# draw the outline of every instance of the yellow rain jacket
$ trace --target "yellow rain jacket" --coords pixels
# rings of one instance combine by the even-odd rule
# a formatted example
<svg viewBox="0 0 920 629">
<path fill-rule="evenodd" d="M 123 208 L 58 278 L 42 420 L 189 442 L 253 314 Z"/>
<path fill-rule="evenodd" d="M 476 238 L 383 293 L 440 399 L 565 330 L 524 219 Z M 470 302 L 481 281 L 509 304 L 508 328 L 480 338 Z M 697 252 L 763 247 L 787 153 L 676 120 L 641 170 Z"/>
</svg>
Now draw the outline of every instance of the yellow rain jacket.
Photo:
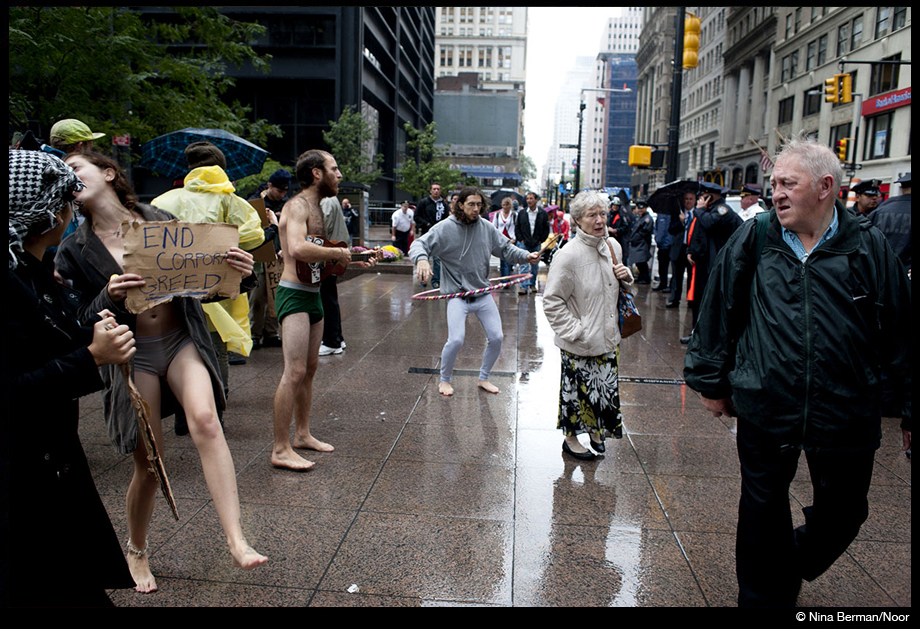
<svg viewBox="0 0 920 629">
<path fill-rule="evenodd" d="M 218 166 L 208 166 L 194 169 L 185 178 L 183 188 L 171 190 L 154 199 L 151 204 L 176 216 L 179 220 L 200 223 L 228 223 L 239 227 L 239 248 L 250 251 L 264 243 L 264 233 L 258 213 L 247 201 L 234 194 L 235 188 L 228 178 L 224 170 Z M 227 345 L 228 350 L 248 357 L 252 346 L 248 297 L 244 294 L 235 300 L 228 299 L 219 302 L 202 304 L 212 330 L 218 332 Z"/>
</svg>

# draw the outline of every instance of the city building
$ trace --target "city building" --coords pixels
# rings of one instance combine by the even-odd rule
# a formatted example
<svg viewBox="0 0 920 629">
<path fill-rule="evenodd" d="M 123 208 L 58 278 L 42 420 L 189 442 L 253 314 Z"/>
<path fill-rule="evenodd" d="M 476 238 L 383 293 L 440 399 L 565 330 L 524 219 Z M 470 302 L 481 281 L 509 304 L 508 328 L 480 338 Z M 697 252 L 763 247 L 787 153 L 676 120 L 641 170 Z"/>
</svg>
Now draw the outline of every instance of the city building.
<svg viewBox="0 0 920 629">
<path fill-rule="evenodd" d="M 455 76 L 462 72 L 477 72 L 480 83 L 483 90 L 500 89 L 523 90 L 526 73 L 527 7 L 435 7 L 435 77 Z"/>
<path fill-rule="evenodd" d="M 722 121 L 735 118 L 723 108 L 723 63 L 727 7 L 685 7 L 686 17 L 694 16 L 700 19 L 700 41 L 697 67 L 683 70 L 681 87 L 678 177 L 716 182 L 722 185 L 729 185 L 721 166 L 717 164 L 718 148 L 726 142 L 719 138 L 727 132 L 722 128 Z M 745 108 L 737 110 L 738 126 L 733 121 L 729 125 L 729 131 L 737 131 L 746 138 L 742 130 L 749 101 L 744 101 Z"/>
<path fill-rule="evenodd" d="M 578 150 L 580 107 L 583 89 L 594 87 L 595 65 L 595 57 L 576 57 L 576 65 L 562 79 L 554 112 L 554 121 L 553 140 L 548 152 L 541 181 L 547 182 L 547 189 L 552 188 L 562 180 L 570 182 L 574 181 Z M 592 102 L 594 97 L 589 95 Z"/>
<path fill-rule="evenodd" d="M 622 7 L 620 17 L 608 19 L 603 33 L 595 66 L 594 89 L 630 89 L 628 93 L 599 92 L 585 92 L 586 112 L 582 157 L 583 165 L 582 172 L 584 186 L 588 188 L 629 187 L 632 170 L 627 163 L 629 146 L 635 142 L 636 89 L 637 69 L 635 55 L 639 46 L 639 35 L 642 23 L 642 7 Z"/>
<path fill-rule="evenodd" d="M 435 7 L 266 7 L 236 6 L 220 8 L 221 12 L 237 20 L 256 21 L 266 27 L 265 33 L 251 45 L 260 54 L 272 54 L 271 74 L 262 74 L 246 63 L 242 67 L 228 66 L 225 72 L 236 80 L 236 86 L 227 96 L 252 107 L 252 116 L 280 126 L 285 135 L 270 140 L 267 147 L 273 159 L 292 167 L 298 155 L 309 149 L 326 147 L 322 134 L 348 105 L 362 111 L 378 131 L 372 152 L 384 154 L 383 175 L 369 192 L 370 200 L 388 204 L 408 195 L 397 193 L 393 172 L 405 152 L 406 134 L 402 126 L 407 122 L 420 129 L 432 121 L 434 105 Z M 171 9 L 145 6 L 139 10 L 163 20 L 173 19 Z"/>
<path fill-rule="evenodd" d="M 477 179 L 481 188 L 488 194 L 502 188 L 518 188 L 523 184 L 520 170 L 523 145 L 523 89 L 485 89 L 480 86 L 478 73 L 471 72 L 438 78 L 435 94 L 434 114 L 438 132 L 436 147 L 444 150 L 452 166 Z"/>
<path fill-rule="evenodd" d="M 882 193 L 887 194 L 891 183 L 902 173 L 910 172 L 911 150 L 911 73 L 909 64 L 911 56 L 911 7 L 869 7 L 782 7 L 776 9 L 776 36 L 769 82 L 769 104 L 766 125 L 770 130 L 768 151 L 773 155 L 784 139 L 803 131 L 835 149 L 838 140 L 851 137 L 847 161 L 859 164 L 861 168 L 850 173 L 856 179 L 879 179 L 882 183 Z M 841 73 L 841 69 L 852 76 L 853 102 L 846 104 L 824 102 L 825 80 Z"/>
<path fill-rule="evenodd" d="M 674 51 L 676 32 L 677 7 L 643 7 L 639 50 L 635 53 L 638 72 L 637 89 L 636 144 L 667 146 L 671 113 Z M 666 170 L 634 169 L 632 179 L 632 189 L 641 196 L 651 193 L 659 186 L 667 182 Z"/>
<path fill-rule="evenodd" d="M 717 160 L 725 185 L 737 190 L 744 184 L 765 184 L 769 178 L 771 160 L 762 152 L 768 150 L 773 125 L 768 125 L 767 115 L 769 102 L 773 47 L 776 37 L 776 7 L 737 7 L 727 7 L 725 31 L 722 104 L 723 115 L 720 142 L 717 152 Z"/>
</svg>

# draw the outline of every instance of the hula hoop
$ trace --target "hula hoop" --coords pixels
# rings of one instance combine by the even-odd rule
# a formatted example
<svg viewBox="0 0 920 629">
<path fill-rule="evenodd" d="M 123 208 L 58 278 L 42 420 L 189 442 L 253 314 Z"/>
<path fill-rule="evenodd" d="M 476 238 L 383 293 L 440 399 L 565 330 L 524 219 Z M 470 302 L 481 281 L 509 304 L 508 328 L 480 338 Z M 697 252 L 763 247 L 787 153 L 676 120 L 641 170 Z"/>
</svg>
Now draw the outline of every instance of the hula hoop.
<svg viewBox="0 0 920 629">
<path fill-rule="evenodd" d="M 412 296 L 413 300 L 434 300 L 447 299 L 457 297 L 464 297 L 477 296 L 519 283 L 531 278 L 532 274 L 527 273 L 490 279 L 490 282 L 497 282 L 489 287 L 464 292 L 460 292 L 449 294 L 440 294 L 438 289 L 431 290 L 422 292 Z"/>
</svg>

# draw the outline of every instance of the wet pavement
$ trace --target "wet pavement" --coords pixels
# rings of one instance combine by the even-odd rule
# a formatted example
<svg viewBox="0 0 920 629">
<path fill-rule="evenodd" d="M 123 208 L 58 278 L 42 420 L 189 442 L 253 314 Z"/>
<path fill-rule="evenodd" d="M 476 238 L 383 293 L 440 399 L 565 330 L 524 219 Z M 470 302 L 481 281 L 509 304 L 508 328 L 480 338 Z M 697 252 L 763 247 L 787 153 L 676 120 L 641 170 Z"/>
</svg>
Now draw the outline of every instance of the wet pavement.
<svg viewBox="0 0 920 629">
<path fill-rule="evenodd" d="M 321 358 L 314 389 L 312 433 L 335 446 L 335 453 L 304 452 L 317 466 L 304 474 L 271 467 L 272 399 L 282 371 L 281 348 L 255 350 L 245 366 L 232 366 L 226 435 L 238 473 L 243 529 L 252 546 L 271 559 L 252 573 L 233 568 L 191 439 L 166 432 L 166 465 L 182 520 L 175 522 L 163 499 L 158 499 L 150 533 L 151 564 L 160 588 L 155 594 L 115 591 L 111 597 L 118 606 L 735 606 L 737 589 L 734 567 L 734 534 L 740 482 L 732 421 L 713 418 L 681 380 L 684 350 L 677 339 L 689 332 L 690 311 L 665 309 L 666 296 L 640 286 L 637 298 L 645 329 L 622 343 L 620 369 L 625 439 L 608 441 L 606 457 L 582 463 L 562 454 L 556 423 L 560 365 L 539 294 L 519 297 L 516 290 L 493 293 L 503 318 L 504 346 L 491 380 L 502 389 L 496 396 L 477 390 L 477 375 L 485 338 L 478 321 L 468 321 L 466 343 L 456 364 L 454 398 L 439 397 L 436 371 L 446 334 L 445 301 L 411 301 L 420 288 L 407 274 L 372 272 L 339 283 L 346 351 Z M 897 420 L 886 420 L 870 495 L 870 517 L 845 555 L 822 578 L 804 585 L 798 604 L 817 607 L 911 606 L 911 467 L 901 450 Z M 98 486 L 118 535 L 125 537 L 124 494 L 133 469 L 129 458 L 115 454 L 104 436 L 99 395 L 82 400 L 81 436 Z M 796 525 L 811 493 L 804 456 L 790 494 Z"/>
</svg>

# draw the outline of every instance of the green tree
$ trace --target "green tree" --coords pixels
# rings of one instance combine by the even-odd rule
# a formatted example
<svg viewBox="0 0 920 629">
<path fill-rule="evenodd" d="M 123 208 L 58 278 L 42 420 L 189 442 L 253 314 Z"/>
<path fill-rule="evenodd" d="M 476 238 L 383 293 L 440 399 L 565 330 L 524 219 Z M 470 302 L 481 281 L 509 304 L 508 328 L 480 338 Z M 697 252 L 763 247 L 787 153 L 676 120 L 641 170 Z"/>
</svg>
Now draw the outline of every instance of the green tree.
<svg viewBox="0 0 920 629">
<path fill-rule="evenodd" d="M 526 181 L 537 179 L 537 170 L 534 161 L 529 157 L 522 154 L 521 159 L 520 174 L 523 180 Z"/>
<path fill-rule="evenodd" d="M 423 197 L 429 193 L 431 183 L 437 181 L 445 192 L 463 185 L 475 184 L 475 179 L 468 178 L 459 170 L 451 167 L 445 159 L 445 150 L 435 147 L 437 136 L 436 123 L 431 122 L 422 130 L 415 129 L 408 121 L 404 126 L 407 136 L 407 154 L 401 167 L 395 170 L 399 188 L 417 197 Z"/>
<path fill-rule="evenodd" d="M 224 74 L 225 64 L 250 64 L 261 72 L 268 72 L 270 56 L 256 54 L 250 44 L 266 30 L 258 24 L 239 22 L 222 15 L 213 7 L 177 7 L 166 15 L 153 16 L 123 7 L 27 7 L 9 8 L 9 125 L 21 128 L 38 122 L 40 134 L 46 134 L 53 123 L 62 118 L 79 118 L 94 130 L 113 135 L 128 133 L 140 143 L 167 132 L 187 127 L 221 128 L 261 144 L 270 136 L 281 137 L 280 128 L 263 120 L 250 120 L 251 109 L 237 101 L 225 102 L 225 93 L 235 82 Z"/>
<path fill-rule="evenodd" d="M 344 180 L 372 186 L 382 175 L 382 171 L 379 167 L 385 157 L 381 154 L 374 155 L 367 148 L 369 143 L 374 140 L 374 129 L 361 113 L 355 110 L 353 106 L 346 106 L 337 121 L 329 121 L 330 131 L 323 131 L 323 138 L 336 160 Z"/>
</svg>

